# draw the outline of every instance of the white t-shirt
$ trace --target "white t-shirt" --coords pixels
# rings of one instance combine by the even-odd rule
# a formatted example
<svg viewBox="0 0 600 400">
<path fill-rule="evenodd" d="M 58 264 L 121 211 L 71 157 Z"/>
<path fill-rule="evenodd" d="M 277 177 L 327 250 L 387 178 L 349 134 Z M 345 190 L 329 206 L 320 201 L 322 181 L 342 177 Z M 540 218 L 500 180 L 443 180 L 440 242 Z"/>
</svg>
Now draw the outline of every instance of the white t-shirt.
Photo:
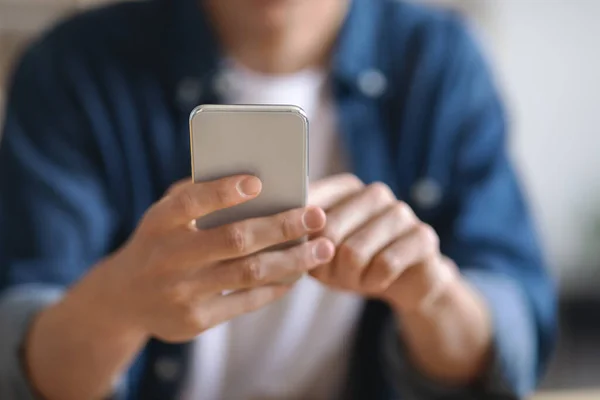
<svg viewBox="0 0 600 400">
<path fill-rule="evenodd" d="M 191 373 L 184 389 L 184 400 L 328 399 L 338 397 L 343 386 L 354 338 L 354 334 L 364 301 L 360 296 L 331 290 L 310 277 L 303 277 L 284 299 L 253 313 L 242 316 L 203 333 L 195 342 Z M 326 72 L 319 70 L 307 70 L 293 75 L 271 76 L 258 74 L 237 65 L 230 65 L 221 77 L 220 88 L 227 104 L 293 104 L 301 106 L 306 112 L 310 122 L 309 159 L 311 181 L 344 171 L 343 153 L 336 130 L 334 106 L 328 90 Z"/>
</svg>

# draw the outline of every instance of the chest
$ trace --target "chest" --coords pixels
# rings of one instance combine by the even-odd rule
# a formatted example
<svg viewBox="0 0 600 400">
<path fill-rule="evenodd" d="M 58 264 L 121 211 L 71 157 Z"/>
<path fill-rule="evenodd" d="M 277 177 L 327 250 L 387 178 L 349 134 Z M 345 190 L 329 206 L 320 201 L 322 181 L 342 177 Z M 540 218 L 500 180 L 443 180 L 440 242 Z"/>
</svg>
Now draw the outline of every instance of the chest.
<svg viewBox="0 0 600 400">
<path fill-rule="evenodd" d="M 418 179 L 422 169 L 422 162 L 414 136 L 403 131 L 401 124 L 402 115 L 401 110 L 395 111 L 396 104 L 391 98 L 384 96 L 367 96 L 363 94 L 344 90 L 341 86 L 332 85 L 328 87 L 326 96 L 311 100 L 305 96 L 297 101 L 293 99 L 280 99 L 284 102 L 300 103 L 309 99 L 311 104 L 299 104 L 310 109 L 310 124 L 309 155 L 311 170 L 311 179 L 318 179 L 328 175 L 346 171 L 354 173 L 365 182 L 383 181 L 391 187 L 399 198 L 411 203 L 411 188 Z M 208 84 L 204 82 L 182 82 L 173 101 L 167 101 L 170 97 L 153 86 L 143 87 L 142 94 L 130 108 L 136 109 L 138 122 L 135 127 L 130 124 L 117 124 L 123 157 L 123 167 L 111 182 L 118 189 L 111 191 L 115 194 L 116 209 L 128 211 L 124 217 L 124 225 L 133 229 L 147 208 L 161 197 L 172 183 L 190 176 L 191 167 L 188 123 L 189 113 L 196 105 L 204 103 L 223 103 L 226 96 L 218 93 L 219 79 L 215 78 Z"/>
<path fill-rule="evenodd" d="M 357 295 L 329 290 L 310 277 L 303 277 L 285 298 L 262 309 L 239 317 L 206 332 L 193 342 L 188 379 L 184 386 L 183 399 L 218 399 L 251 398 L 272 399 L 293 398 L 335 398 L 342 388 L 364 300 Z M 327 374 L 327 381 L 321 378 Z"/>
</svg>

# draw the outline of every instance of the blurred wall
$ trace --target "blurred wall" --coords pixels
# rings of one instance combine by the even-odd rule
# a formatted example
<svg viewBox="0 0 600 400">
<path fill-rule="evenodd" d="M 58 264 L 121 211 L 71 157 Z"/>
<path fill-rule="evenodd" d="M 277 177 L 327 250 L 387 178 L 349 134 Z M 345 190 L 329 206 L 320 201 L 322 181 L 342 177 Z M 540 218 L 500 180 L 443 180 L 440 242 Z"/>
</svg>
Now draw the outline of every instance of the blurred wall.
<svg viewBox="0 0 600 400">
<path fill-rule="evenodd" d="M 507 103 L 511 125 L 511 149 L 529 197 L 550 262 L 561 283 L 562 292 L 568 296 L 600 296 L 600 175 L 600 41 L 600 0 L 417 0 L 423 2 L 458 8 L 470 17 L 479 33 Z"/>
<path fill-rule="evenodd" d="M 479 24 L 487 34 L 491 55 L 512 116 L 512 148 L 530 195 L 550 260 L 562 282 L 563 291 L 569 295 L 586 295 L 600 293 L 600 184 L 600 45 L 597 40 L 600 36 L 600 0 L 478 0 Z"/>
<path fill-rule="evenodd" d="M 600 204 L 600 42 L 600 0 L 547 0 L 543 2 L 516 0 L 505 0 L 497 2 L 499 23 L 507 26 L 502 37 L 498 60 L 515 113 L 515 150 L 528 179 L 528 183 L 539 213 L 548 248 L 563 281 L 566 292 L 583 291 L 600 295 Z"/>
<path fill-rule="evenodd" d="M 541 234 L 551 261 L 566 293 L 600 292 L 600 278 L 594 278 L 600 267 L 600 48 L 597 42 L 600 37 L 600 0 L 418 0 L 457 7 L 470 16 L 478 27 L 508 102 L 512 126 L 512 149 L 537 215 Z M 4 77 L 13 55 L 30 36 L 58 17 L 84 6 L 107 0 L 0 0 L 0 111 L 2 100 Z"/>
</svg>

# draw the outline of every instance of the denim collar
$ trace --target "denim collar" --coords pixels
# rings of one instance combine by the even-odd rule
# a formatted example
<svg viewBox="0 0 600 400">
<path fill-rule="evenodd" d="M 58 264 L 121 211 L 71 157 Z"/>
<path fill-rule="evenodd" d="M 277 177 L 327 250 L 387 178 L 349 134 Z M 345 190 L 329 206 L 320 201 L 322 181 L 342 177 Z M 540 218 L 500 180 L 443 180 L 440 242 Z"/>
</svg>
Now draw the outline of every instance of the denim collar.
<svg viewBox="0 0 600 400">
<path fill-rule="evenodd" d="M 161 0 L 168 4 L 167 8 L 171 10 L 167 27 L 168 68 L 179 98 L 186 108 L 191 104 L 206 98 L 207 93 L 215 93 L 214 82 L 222 64 L 223 56 L 218 40 L 209 20 L 198 5 L 199 0 Z M 352 88 L 360 85 L 361 76 L 367 71 L 377 71 L 377 66 L 381 55 L 378 47 L 380 43 L 379 34 L 382 16 L 385 11 L 383 1 L 363 0 L 351 0 L 349 10 L 335 46 L 330 73 L 331 79 Z"/>
</svg>

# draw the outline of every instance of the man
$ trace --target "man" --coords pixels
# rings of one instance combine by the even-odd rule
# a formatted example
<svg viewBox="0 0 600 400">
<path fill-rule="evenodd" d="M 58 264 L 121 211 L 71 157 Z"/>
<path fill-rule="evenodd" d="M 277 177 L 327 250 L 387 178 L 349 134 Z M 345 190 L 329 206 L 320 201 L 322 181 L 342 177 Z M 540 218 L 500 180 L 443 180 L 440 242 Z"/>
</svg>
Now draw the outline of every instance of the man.
<svg viewBox="0 0 600 400">
<path fill-rule="evenodd" d="M 523 397 L 533 389 L 551 350 L 554 333 L 554 292 L 542 262 L 526 208 L 506 156 L 503 110 L 481 57 L 459 21 L 451 15 L 389 0 L 206 0 L 153 0 L 114 6 L 78 16 L 53 30 L 29 49 L 14 76 L 0 156 L 1 284 L 0 398 L 90 399 L 112 397 L 151 399 L 359 398 L 364 399 L 410 399 Z M 295 103 L 305 107 L 312 123 L 310 207 L 204 231 L 197 230 L 189 221 L 221 208 L 230 207 L 260 195 L 261 182 L 252 176 L 236 176 L 199 185 L 189 183 L 188 114 L 197 103 Z M 310 242 L 285 251 L 261 253 L 261 249 L 309 234 Z M 272 283 L 296 271 L 311 273 L 290 288 Z"/>
</svg>

